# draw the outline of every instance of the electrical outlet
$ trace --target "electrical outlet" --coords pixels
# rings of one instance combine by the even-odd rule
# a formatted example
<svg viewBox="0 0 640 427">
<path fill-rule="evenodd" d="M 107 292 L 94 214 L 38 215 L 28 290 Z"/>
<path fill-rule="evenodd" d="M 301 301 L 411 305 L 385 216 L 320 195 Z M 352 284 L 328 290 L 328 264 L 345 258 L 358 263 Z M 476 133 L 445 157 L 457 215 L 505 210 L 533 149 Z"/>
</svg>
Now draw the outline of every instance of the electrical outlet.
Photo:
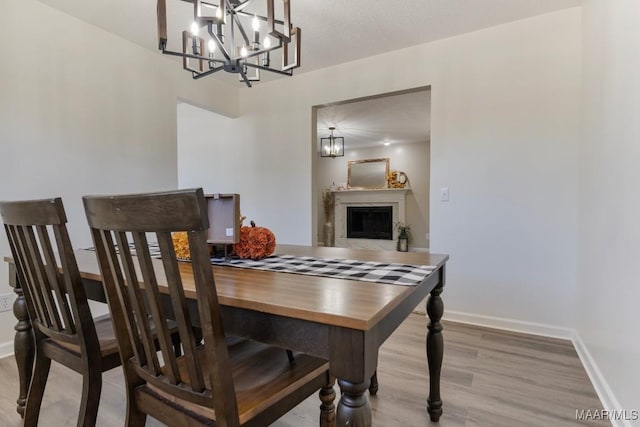
<svg viewBox="0 0 640 427">
<path fill-rule="evenodd" d="M 442 187 L 444 188 L 440 188 L 440 201 L 447 202 L 449 201 L 449 188 L 447 187 Z"/>
<path fill-rule="evenodd" d="M 11 310 L 13 306 L 14 296 L 11 292 L 7 294 L 1 294 L 0 297 L 0 312 L 8 311 Z"/>
</svg>

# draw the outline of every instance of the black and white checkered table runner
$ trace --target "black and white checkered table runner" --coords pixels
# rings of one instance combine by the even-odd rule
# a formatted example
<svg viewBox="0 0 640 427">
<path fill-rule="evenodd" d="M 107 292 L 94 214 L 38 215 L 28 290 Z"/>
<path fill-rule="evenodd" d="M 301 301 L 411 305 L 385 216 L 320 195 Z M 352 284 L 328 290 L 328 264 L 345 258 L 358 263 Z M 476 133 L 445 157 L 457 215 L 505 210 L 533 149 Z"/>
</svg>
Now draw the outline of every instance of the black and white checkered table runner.
<svg viewBox="0 0 640 427">
<path fill-rule="evenodd" d="M 214 265 L 227 266 L 318 276 L 357 280 L 371 282 L 410 286 L 414 286 L 422 282 L 436 267 L 423 265 L 413 265 L 394 263 L 387 263 L 341 259 L 318 258 L 306 256 L 280 255 L 276 254 L 260 260 L 212 258 L 210 262 Z M 160 258 L 160 252 L 157 244 L 149 243 L 151 257 Z"/>
<path fill-rule="evenodd" d="M 385 263 L 344 259 L 333 259 L 286 255 L 273 255 L 258 261 L 241 259 L 231 259 L 227 261 L 223 259 L 212 259 L 213 264 L 282 272 L 356 280 L 399 285 L 415 286 L 424 280 L 436 267 L 430 266 L 422 266 L 391 263 Z"/>
</svg>

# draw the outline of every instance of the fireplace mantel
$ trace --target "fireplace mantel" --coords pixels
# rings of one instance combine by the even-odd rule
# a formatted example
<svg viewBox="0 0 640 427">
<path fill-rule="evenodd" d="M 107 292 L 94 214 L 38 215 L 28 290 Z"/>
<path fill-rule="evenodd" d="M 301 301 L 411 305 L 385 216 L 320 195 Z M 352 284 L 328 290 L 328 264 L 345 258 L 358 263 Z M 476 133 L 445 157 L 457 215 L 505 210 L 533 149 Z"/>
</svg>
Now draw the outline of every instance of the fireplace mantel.
<svg viewBox="0 0 640 427">
<path fill-rule="evenodd" d="M 401 222 L 406 223 L 406 196 L 410 189 L 405 188 L 401 189 L 362 189 L 342 190 L 334 191 L 335 207 L 334 206 L 335 229 L 335 245 L 339 247 L 361 248 L 372 249 L 395 250 L 396 246 L 397 230 L 393 230 L 393 240 L 365 239 L 355 239 L 347 238 L 347 206 L 354 206 L 362 207 L 371 206 L 392 206 L 392 216 L 394 224 Z"/>
</svg>

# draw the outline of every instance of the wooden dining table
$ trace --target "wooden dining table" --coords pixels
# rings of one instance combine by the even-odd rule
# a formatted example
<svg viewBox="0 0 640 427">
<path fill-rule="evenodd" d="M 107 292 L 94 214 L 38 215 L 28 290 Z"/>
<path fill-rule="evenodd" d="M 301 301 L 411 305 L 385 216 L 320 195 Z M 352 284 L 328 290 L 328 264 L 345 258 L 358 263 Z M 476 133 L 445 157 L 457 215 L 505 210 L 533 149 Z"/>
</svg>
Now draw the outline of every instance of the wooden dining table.
<svg viewBox="0 0 640 427">
<path fill-rule="evenodd" d="M 438 421 L 442 412 L 442 402 L 440 394 L 440 374 L 443 356 L 443 344 L 441 320 L 443 313 L 442 291 L 445 284 L 445 267 L 449 256 L 418 252 L 388 252 L 345 248 L 278 245 L 275 253 L 291 255 L 433 266 L 433 271 L 415 286 L 410 286 L 250 269 L 221 265 L 212 265 L 219 300 L 222 307 L 224 327 L 227 333 L 260 341 L 303 352 L 329 360 L 331 373 L 336 377 L 341 391 L 341 397 L 336 410 L 336 426 L 364 427 L 372 425 L 372 413 L 367 396 L 370 378 L 377 371 L 378 349 L 424 298 L 428 296 L 426 308 L 429 319 L 426 334 L 426 347 L 429 376 L 429 391 L 427 401 L 427 410 L 432 421 Z M 18 296 L 14 304 L 14 313 L 17 319 L 14 346 L 20 381 L 17 412 L 23 414 L 33 365 L 34 349 L 33 334 L 26 306 L 12 259 L 6 256 L 5 261 L 9 262 L 10 282 Z M 89 299 L 102 302 L 106 301 L 95 251 L 78 249 L 75 253 Z M 179 263 L 186 296 L 193 299 L 197 296 L 189 263 Z"/>
</svg>

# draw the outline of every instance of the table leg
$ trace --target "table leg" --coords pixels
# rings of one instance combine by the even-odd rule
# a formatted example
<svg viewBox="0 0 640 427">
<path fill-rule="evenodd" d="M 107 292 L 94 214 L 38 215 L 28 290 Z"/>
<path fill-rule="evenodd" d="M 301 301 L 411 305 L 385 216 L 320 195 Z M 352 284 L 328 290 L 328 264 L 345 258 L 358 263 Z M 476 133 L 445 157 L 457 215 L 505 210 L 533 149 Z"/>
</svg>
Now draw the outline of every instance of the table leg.
<svg viewBox="0 0 640 427">
<path fill-rule="evenodd" d="M 370 395 L 376 395 L 378 391 L 379 387 L 377 377 L 377 370 L 372 376 L 370 380 L 369 391 Z"/>
<path fill-rule="evenodd" d="M 426 344 L 426 350 L 428 362 L 430 382 L 430 390 L 427 402 L 427 409 L 432 421 L 437 422 L 442 414 L 442 402 L 440 394 L 440 379 L 443 356 L 443 341 L 441 320 L 444 308 L 443 302 L 440 296 L 443 290 L 444 280 L 442 280 L 431 292 L 426 305 L 426 309 L 430 320 L 427 326 L 428 330 Z"/>
<path fill-rule="evenodd" d="M 369 385 L 369 381 L 362 383 L 356 384 L 340 379 L 338 381 L 341 391 L 341 398 L 337 407 L 336 422 L 336 426 L 341 427 L 372 427 L 372 414 L 369 402 L 365 393 L 368 389 Z"/>
<path fill-rule="evenodd" d="M 27 396 L 33 370 L 35 348 L 34 347 L 34 339 L 32 327 L 22 289 L 17 284 L 13 291 L 18 295 L 13 305 L 13 312 L 18 322 L 14 328 L 16 332 L 14 339 L 14 353 L 17 365 L 19 377 L 19 395 L 17 401 L 17 412 L 24 418 L 24 414 Z"/>
</svg>

